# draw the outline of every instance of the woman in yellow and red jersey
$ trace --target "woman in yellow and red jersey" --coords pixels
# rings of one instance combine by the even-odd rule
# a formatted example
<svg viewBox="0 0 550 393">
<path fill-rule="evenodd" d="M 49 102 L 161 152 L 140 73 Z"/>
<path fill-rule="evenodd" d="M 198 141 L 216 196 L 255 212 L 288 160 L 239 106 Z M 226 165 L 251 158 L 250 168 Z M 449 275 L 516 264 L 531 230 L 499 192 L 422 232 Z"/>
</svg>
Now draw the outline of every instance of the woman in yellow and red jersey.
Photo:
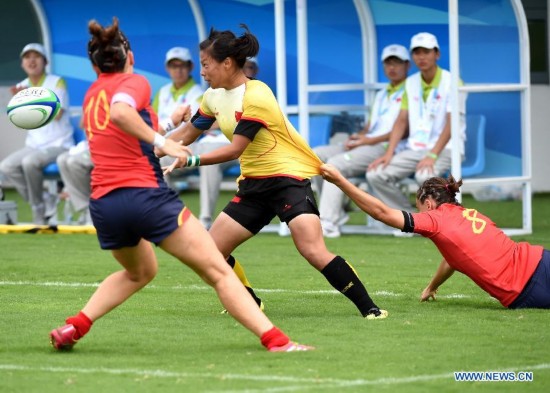
<svg viewBox="0 0 550 393">
<path fill-rule="evenodd" d="M 231 144 L 201 155 L 192 156 L 167 169 L 172 170 L 176 166 L 194 166 L 215 164 L 239 158 L 241 167 L 241 176 L 238 180 L 238 192 L 214 221 L 210 233 L 221 251 L 261 308 L 263 303 L 254 293 L 240 265 L 231 254 L 241 244 L 255 235 L 276 216 L 288 224 L 294 242 L 301 255 L 314 267 L 323 274 L 332 286 L 350 299 L 365 318 L 372 319 L 384 319 L 388 312 L 380 309 L 373 301 L 352 267 L 341 257 L 329 251 L 324 242 L 316 201 L 311 187 L 310 178 L 318 174 L 322 163 L 282 112 L 271 89 L 264 82 L 248 79 L 243 69 L 246 59 L 257 55 L 259 50 L 258 41 L 245 25 L 241 25 L 245 30 L 244 34 L 238 37 L 232 32 L 211 30 L 209 37 L 200 44 L 201 74 L 211 87 L 205 93 L 199 110 L 187 125 L 170 136 L 175 140 L 182 140 L 185 145 L 190 144 L 216 121 Z"/>
</svg>

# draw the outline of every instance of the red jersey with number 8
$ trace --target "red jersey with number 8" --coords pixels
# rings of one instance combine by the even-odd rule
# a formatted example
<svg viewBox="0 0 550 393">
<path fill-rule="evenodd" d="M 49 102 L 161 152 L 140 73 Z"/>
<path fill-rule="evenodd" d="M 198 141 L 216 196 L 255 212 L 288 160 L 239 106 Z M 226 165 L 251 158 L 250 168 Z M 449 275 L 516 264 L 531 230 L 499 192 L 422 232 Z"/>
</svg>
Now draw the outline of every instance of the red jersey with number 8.
<svg viewBox="0 0 550 393">
<path fill-rule="evenodd" d="M 145 122 L 155 130 L 158 125 L 158 119 L 150 104 L 151 96 L 151 88 L 147 80 L 142 75 L 122 73 L 102 73 L 86 93 L 83 106 L 84 110 L 83 120 L 89 143 L 91 156 L 94 166 L 91 178 L 92 193 L 91 197 L 96 199 L 118 188 L 136 187 L 155 188 L 166 186 L 158 159 L 154 153 L 153 146 L 126 133 L 116 126 L 110 119 L 110 110 L 112 102 L 123 102 L 133 107 Z"/>
<path fill-rule="evenodd" d="M 542 256 L 543 246 L 535 246 L 525 242 L 514 242 L 487 217 L 483 215 L 476 210 L 450 204 L 442 204 L 436 209 L 425 212 L 412 214 L 414 221 L 414 232 L 432 240 L 450 266 L 468 276 L 483 289 L 507 307 L 517 298 L 536 269 Z"/>
</svg>

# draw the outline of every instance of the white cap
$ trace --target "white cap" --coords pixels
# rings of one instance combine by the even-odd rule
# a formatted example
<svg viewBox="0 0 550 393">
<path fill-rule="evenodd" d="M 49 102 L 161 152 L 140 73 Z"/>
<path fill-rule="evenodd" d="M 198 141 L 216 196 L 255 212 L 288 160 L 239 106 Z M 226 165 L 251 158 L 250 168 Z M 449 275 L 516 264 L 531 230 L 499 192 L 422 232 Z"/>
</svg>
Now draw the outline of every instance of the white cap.
<svg viewBox="0 0 550 393">
<path fill-rule="evenodd" d="M 409 53 L 405 47 L 401 45 L 394 44 L 385 47 L 382 52 L 381 59 L 382 62 L 386 60 L 388 58 L 393 56 L 398 58 L 404 61 L 410 61 Z"/>
<path fill-rule="evenodd" d="M 34 51 L 38 53 L 44 57 L 47 60 L 46 52 L 44 47 L 42 44 L 36 43 L 28 43 L 23 49 L 20 54 L 20 57 L 23 57 L 27 52 Z"/>
<path fill-rule="evenodd" d="M 425 32 L 421 32 L 413 36 L 411 40 L 410 49 L 411 51 L 419 47 L 430 49 L 439 48 L 437 38 L 433 34 Z"/>
<path fill-rule="evenodd" d="M 192 62 L 192 58 L 189 49 L 182 47 L 174 47 L 169 50 L 166 54 L 165 64 L 168 64 L 168 62 L 175 59 L 187 62 L 187 61 Z"/>
<path fill-rule="evenodd" d="M 249 57 L 245 60 L 251 62 L 257 65 L 259 65 L 258 61 L 256 57 Z"/>
</svg>

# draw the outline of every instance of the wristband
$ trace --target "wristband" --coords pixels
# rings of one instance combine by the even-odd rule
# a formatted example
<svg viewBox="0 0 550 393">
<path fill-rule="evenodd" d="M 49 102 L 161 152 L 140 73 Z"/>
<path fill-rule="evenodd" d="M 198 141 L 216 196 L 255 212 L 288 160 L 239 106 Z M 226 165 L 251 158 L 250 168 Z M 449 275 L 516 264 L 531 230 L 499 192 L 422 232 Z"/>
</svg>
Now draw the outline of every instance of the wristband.
<svg viewBox="0 0 550 393">
<path fill-rule="evenodd" d="M 198 155 L 195 155 L 187 157 L 187 167 L 191 167 L 200 166 L 200 156 Z"/>
<path fill-rule="evenodd" d="M 162 148 L 165 144 L 166 140 L 166 138 L 158 133 L 155 133 L 154 139 L 153 141 L 153 145 L 158 148 Z"/>
<path fill-rule="evenodd" d="M 432 158 L 433 160 L 437 160 L 438 158 L 438 154 L 432 152 L 428 152 L 426 155 L 426 157 Z"/>
<path fill-rule="evenodd" d="M 170 117 L 168 119 L 162 122 L 161 123 L 161 127 L 165 130 L 163 131 L 168 132 L 174 129 L 175 127 L 175 125 Z"/>
</svg>

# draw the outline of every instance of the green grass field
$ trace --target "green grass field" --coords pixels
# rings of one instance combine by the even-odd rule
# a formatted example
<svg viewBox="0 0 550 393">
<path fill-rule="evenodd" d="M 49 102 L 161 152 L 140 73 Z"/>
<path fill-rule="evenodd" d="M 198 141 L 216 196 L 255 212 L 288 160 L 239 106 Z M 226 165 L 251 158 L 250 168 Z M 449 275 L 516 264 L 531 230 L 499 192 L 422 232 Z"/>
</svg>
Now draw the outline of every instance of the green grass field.
<svg viewBox="0 0 550 393">
<path fill-rule="evenodd" d="M 101 251 L 94 235 L 0 234 L 0 392 L 384 392 L 550 392 L 549 330 L 550 310 L 506 310 L 468 279 L 457 273 L 441 288 L 437 302 L 419 303 L 419 297 L 438 265 L 440 256 L 430 241 L 419 237 L 349 236 L 326 240 L 330 250 L 342 255 L 353 264 L 376 302 L 390 313 L 389 319 L 370 322 L 361 318 L 352 304 L 333 290 L 323 278 L 299 256 L 290 239 L 271 234 L 261 234 L 247 243 L 235 253 L 266 305 L 266 314 L 295 340 L 316 346 L 316 351 L 304 353 L 267 353 L 254 336 L 224 314 L 214 293 L 190 270 L 162 252 L 158 252 L 160 267 L 158 276 L 152 283 L 122 306 L 96 323 L 90 333 L 69 353 L 56 353 L 48 344 L 48 332 L 81 308 L 103 277 L 119 268 L 109 252 Z M 520 202 L 479 203 L 466 196 L 464 203 L 490 215 L 499 226 L 509 227 L 520 226 Z M 534 235 L 517 238 L 550 247 L 550 195 L 537 195 L 534 199 Z M 533 382 L 455 382 L 456 371 L 511 372 L 532 372 Z M 19 221 L 30 221 L 29 209 L 10 190 L 6 198 L 19 200 Z M 198 194 L 189 192 L 181 195 L 193 211 L 198 211 Z M 364 213 L 355 212 L 350 223 L 364 223 Z M 223 193 L 219 206 L 231 195 Z"/>
</svg>

